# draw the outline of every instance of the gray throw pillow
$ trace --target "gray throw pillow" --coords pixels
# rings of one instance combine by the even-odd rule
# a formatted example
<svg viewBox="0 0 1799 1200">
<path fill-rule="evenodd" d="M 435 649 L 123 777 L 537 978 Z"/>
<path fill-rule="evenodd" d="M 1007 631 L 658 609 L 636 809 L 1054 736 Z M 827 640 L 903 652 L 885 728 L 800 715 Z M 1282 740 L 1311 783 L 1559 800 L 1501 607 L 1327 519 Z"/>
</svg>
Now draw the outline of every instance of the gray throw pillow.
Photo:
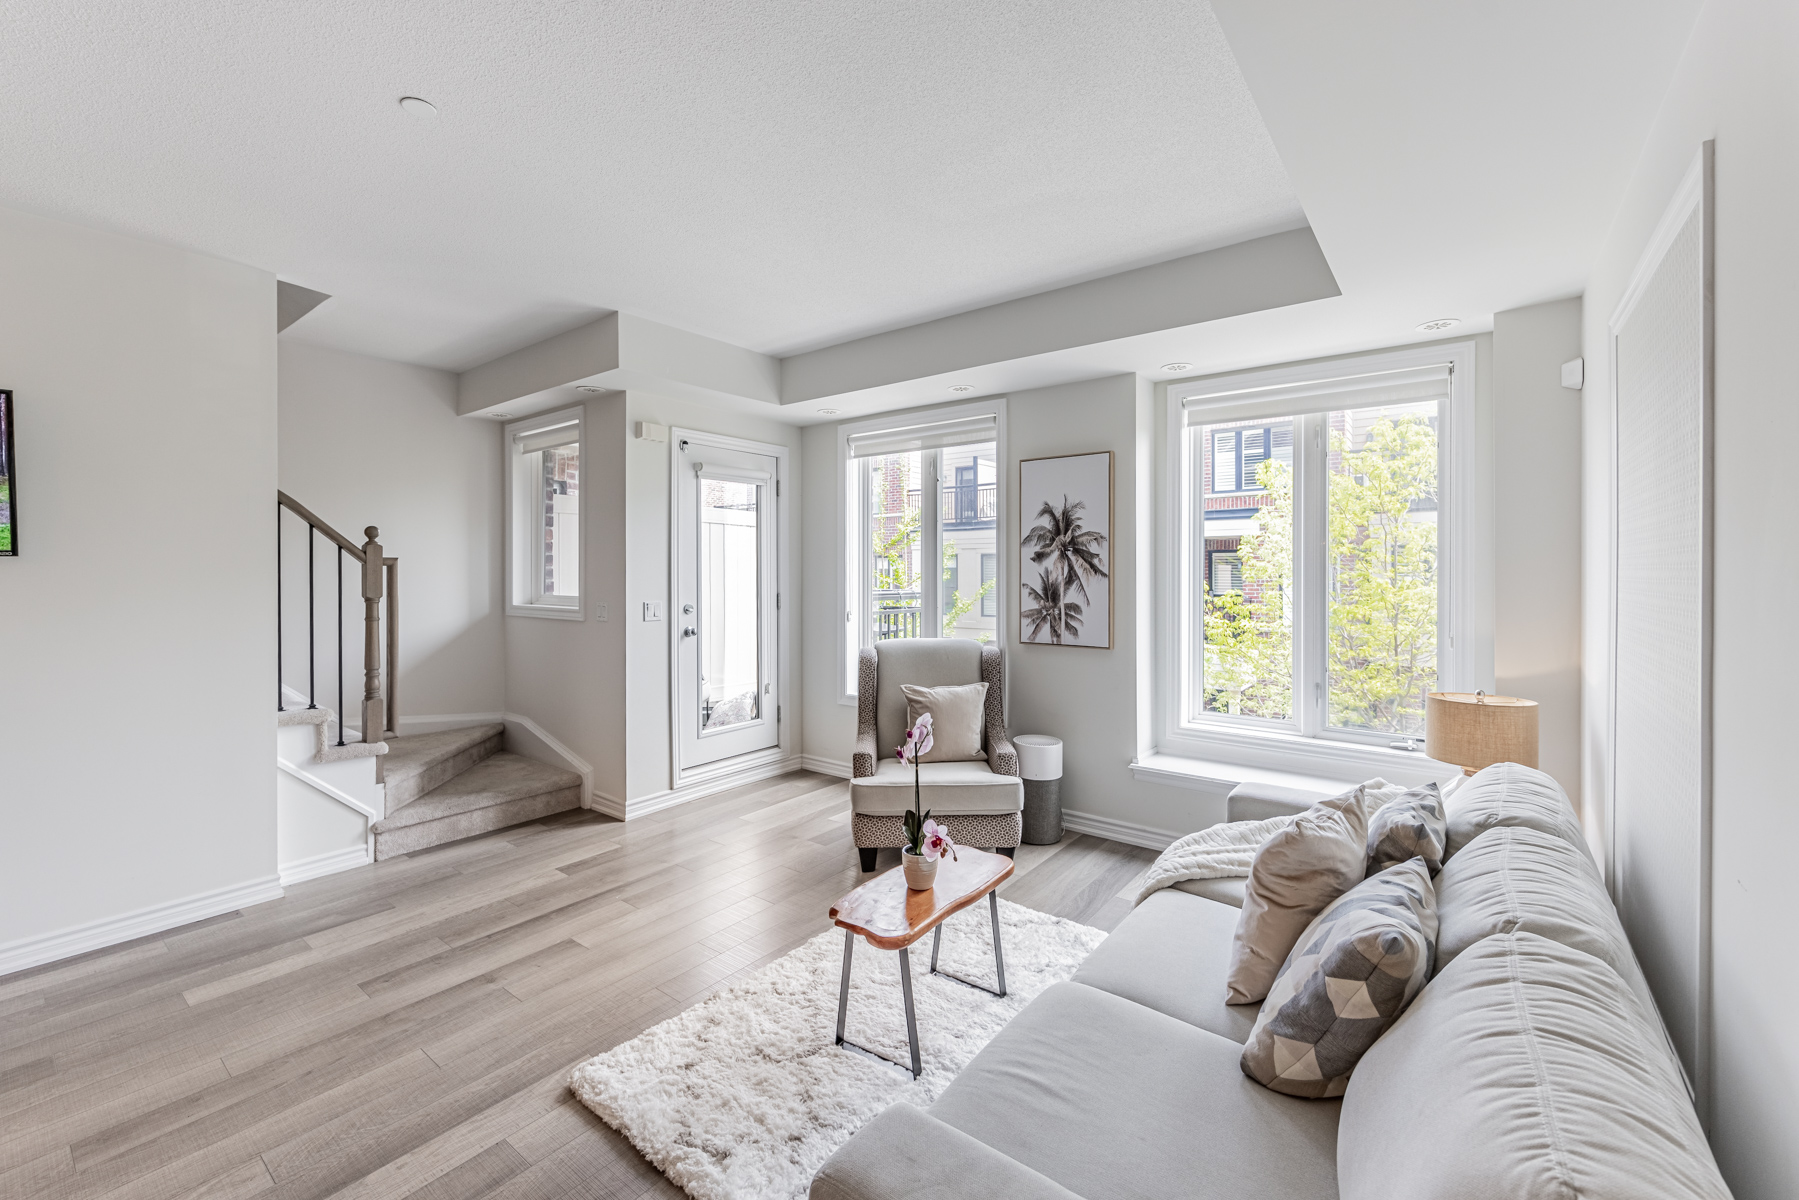
<svg viewBox="0 0 1799 1200">
<path fill-rule="evenodd" d="M 1358 1061 L 1403 1012 L 1428 979 L 1437 931 L 1436 898 L 1429 870 L 1419 857 L 1370 877 L 1334 901 L 1309 925 L 1278 974 L 1246 1043 L 1240 1062 L 1245 1074 L 1273 1090 L 1298 1097 L 1323 1098 L 1342 1096 Z"/>
<path fill-rule="evenodd" d="M 915 685 L 902 685 L 901 690 L 907 700 L 909 728 L 915 725 L 924 712 L 931 712 L 933 720 L 932 733 L 933 749 L 919 758 L 922 763 L 972 761 L 984 759 L 983 738 L 987 684 L 983 683 L 926 687 Z"/>
<path fill-rule="evenodd" d="M 1433 876 L 1441 869 L 1446 852 L 1447 825 L 1444 807 L 1436 783 L 1429 783 L 1411 790 L 1378 810 L 1371 816 L 1367 842 L 1369 861 L 1366 874 L 1371 876 L 1414 857 L 1421 857 Z"/>
</svg>

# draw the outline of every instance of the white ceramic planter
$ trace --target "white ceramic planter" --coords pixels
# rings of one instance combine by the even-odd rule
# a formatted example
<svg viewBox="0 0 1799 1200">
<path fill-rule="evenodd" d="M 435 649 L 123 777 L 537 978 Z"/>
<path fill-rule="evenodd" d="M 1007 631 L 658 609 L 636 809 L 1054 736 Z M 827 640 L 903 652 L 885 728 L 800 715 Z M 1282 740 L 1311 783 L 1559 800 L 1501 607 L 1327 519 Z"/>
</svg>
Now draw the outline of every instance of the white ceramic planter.
<svg viewBox="0 0 1799 1200">
<path fill-rule="evenodd" d="M 934 879 L 938 866 L 938 861 L 925 859 L 902 849 L 902 860 L 904 875 L 908 888 L 912 890 L 930 890 L 934 885 Z"/>
</svg>

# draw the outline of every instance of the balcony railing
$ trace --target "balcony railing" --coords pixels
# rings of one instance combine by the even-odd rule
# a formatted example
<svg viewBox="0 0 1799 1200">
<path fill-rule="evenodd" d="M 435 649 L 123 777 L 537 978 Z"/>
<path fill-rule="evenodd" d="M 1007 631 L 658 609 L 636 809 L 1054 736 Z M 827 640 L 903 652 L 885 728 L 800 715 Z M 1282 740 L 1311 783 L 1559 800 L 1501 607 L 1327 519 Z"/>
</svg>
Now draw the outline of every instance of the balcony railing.
<svg viewBox="0 0 1799 1200">
<path fill-rule="evenodd" d="M 878 641 L 894 638 L 915 638 L 921 635 L 922 594 L 917 591 L 875 591 L 873 595 L 872 626 L 874 639 Z"/>
<path fill-rule="evenodd" d="M 951 485 L 941 488 L 940 507 L 940 519 L 943 525 L 969 526 L 995 522 L 997 517 L 997 486 L 993 482 L 978 485 L 960 486 Z M 906 498 L 906 512 L 914 511 L 919 507 L 920 491 L 915 489 L 908 492 Z"/>
</svg>

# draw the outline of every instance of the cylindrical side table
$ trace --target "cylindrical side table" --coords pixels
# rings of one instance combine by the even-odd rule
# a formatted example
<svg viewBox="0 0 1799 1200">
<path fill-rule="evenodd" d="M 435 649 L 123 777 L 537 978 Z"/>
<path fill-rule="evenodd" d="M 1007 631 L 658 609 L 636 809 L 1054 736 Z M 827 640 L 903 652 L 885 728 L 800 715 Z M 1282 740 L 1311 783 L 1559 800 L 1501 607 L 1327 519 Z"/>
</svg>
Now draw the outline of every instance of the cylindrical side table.
<svg viewBox="0 0 1799 1200">
<path fill-rule="evenodd" d="M 1024 783 L 1024 799 L 1022 839 L 1025 844 L 1045 845 L 1059 842 L 1063 836 L 1062 808 L 1060 794 L 1062 770 L 1062 741 L 1049 735 L 1025 734 L 1012 738 L 1019 757 L 1020 773 Z"/>
</svg>

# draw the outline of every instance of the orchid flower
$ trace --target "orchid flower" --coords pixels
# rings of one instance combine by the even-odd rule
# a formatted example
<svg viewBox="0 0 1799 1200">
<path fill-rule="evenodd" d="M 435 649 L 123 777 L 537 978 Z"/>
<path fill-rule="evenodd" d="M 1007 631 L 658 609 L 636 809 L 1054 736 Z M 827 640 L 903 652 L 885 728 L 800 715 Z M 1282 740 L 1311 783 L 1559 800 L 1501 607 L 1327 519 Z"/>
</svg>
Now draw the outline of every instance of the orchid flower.
<svg viewBox="0 0 1799 1200">
<path fill-rule="evenodd" d="M 955 846 L 946 829 L 933 820 L 928 819 L 923 822 L 920 839 L 922 856 L 928 861 L 934 861 L 947 854 L 953 859 L 957 858 Z"/>
<path fill-rule="evenodd" d="M 914 855 L 924 855 L 922 832 L 925 826 L 935 824 L 929 821 L 930 814 L 922 809 L 920 778 L 920 759 L 933 748 L 932 728 L 933 718 L 929 711 L 922 713 L 914 726 L 906 732 L 905 739 L 896 749 L 896 756 L 902 764 L 910 764 L 914 767 L 915 809 L 903 815 L 908 849 Z M 928 856 L 933 860 L 937 857 L 935 853 Z M 949 844 L 945 836 L 944 844 Z"/>
</svg>

